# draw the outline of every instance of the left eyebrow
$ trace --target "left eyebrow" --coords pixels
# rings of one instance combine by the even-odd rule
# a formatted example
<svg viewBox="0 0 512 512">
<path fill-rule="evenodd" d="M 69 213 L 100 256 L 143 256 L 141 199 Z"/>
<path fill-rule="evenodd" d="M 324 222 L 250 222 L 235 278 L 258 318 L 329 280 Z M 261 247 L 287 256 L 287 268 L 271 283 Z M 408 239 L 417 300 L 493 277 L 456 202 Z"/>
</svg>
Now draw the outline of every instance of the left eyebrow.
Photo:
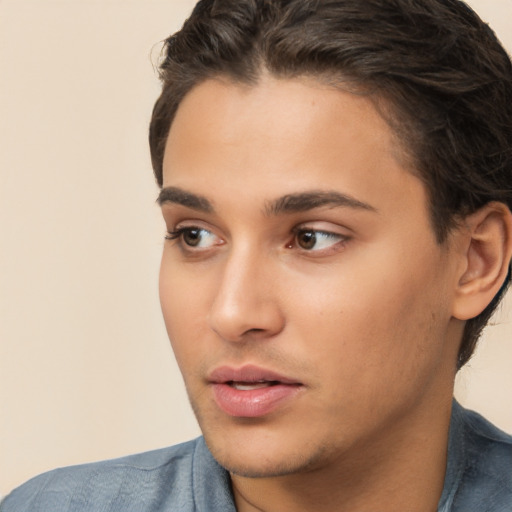
<svg viewBox="0 0 512 512">
<path fill-rule="evenodd" d="M 275 216 L 284 213 L 293 213 L 302 212 L 322 207 L 342 207 L 369 211 L 372 212 L 379 212 L 376 208 L 364 202 L 358 200 L 348 195 L 333 191 L 310 191 L 308 192 L 289 194 L 267 203 L 265 209 L 266 216 Z"/>
</svg>

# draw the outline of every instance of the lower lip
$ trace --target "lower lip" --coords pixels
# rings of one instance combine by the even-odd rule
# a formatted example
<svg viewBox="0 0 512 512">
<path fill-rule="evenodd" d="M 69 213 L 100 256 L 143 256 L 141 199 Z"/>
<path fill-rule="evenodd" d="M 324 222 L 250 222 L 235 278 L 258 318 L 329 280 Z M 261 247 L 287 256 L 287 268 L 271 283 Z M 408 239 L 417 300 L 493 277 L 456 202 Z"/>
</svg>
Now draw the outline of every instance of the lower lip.
<svg viewBox="0 0 512 512">
<path fill-rule="evenodd" d="M 222 411 L 231 416 L 238 417 L 255 418 L 264 416 L 274 411 L 297 394 L 302 387 L 301 385 L 296 385 L 278 384 L 262 388 L 250 390 L 239 390 L 227 384 L 212 384 L 214 398 L 215 402 Z"/>
</svg>

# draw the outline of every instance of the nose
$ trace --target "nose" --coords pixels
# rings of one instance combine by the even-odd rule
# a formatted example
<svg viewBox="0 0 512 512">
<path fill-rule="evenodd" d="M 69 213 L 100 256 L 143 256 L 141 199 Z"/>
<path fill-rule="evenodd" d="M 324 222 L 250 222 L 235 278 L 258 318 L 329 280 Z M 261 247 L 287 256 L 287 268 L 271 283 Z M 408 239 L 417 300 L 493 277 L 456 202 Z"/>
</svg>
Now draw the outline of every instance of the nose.
<svg viewBox="0 0 512 512">
<path fill-rule="evenodd" d="M 237 254 L 232 254 L 226 261 L 219 278 L 217 290 L 210 310 L 209 321 L 211 329 L 223 339 L 232 342 L 238 342 L 250 339 L 265 339 L 276 335 L 284 328 L 285 319 L 279 303 L 277 290 L 275 286 L 276 276 L 272 269 L 272 264 L 264 256 Z"/>
</svg>

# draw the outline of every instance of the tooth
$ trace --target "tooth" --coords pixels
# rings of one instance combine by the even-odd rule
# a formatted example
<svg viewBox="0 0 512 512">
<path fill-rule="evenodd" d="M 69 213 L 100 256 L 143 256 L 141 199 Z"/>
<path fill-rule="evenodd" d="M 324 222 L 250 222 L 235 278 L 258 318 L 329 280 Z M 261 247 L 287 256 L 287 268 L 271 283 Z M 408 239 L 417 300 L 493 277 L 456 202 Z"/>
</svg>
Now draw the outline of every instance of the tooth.
<svg viewBox="0 0 512 512">
<path fill-rule="evenodd" d="M 261 389 L 266 387 L 270 387 L 272 383 L 267 381 L 266 382 L 244 383 L 234 382 L 231 384 L 233 388 L 243 391 L 248 391 L 257 389 Z"/>
</svg>

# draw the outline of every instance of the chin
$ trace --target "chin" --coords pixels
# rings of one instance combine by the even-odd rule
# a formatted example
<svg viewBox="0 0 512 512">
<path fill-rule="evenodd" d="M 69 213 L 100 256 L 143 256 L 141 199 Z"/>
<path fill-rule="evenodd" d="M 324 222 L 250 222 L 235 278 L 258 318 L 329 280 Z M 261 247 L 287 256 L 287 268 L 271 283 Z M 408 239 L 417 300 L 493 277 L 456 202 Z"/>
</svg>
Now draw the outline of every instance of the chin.
<svg viewBox="0 0 512 512">
<path fill-rule="evenodd" d="M 269 478 L 309 472 L 319 468 L 326 463 L 332 450 L 327 447 L 312 446 L 308 441 L 301 443 L 290 443 L 287 447 L 284 438 L 281 442 L 277 439 L 269 440 L 255 439 L 251 436 L 247 436 L 246 442 L 232 443 L 232 437 L 228 435 L 219 439 L 217 435 L 205 433 L 205 441 L 213 456 L 219 464 L 231 473 L 238 476 L 249 478 Z"/>
<path fill-rule="evenodd" d="M 297 455 L 292 459 L 283 460 L 279 458 L 270 456 L 268 459 L 262 457 L 263 453 L 259 455 L 259 460 L 250 460 L 242 454 L 237 454 L 235 457 L 228 454 L 222 454 L 218 455 L 214 450 L 210 449 L 214 457 L 220 465 L 232 474 L 242 477 L 249 478 L 268 478 L 281 477 L 310 471 L 314 469 L 316 465 L 314 461 L 303 458 Z"/>
<path fill-rule="evenodd" d="M 312 436 L 313 426 L 302 423 L 302 428 L 298 428 L 296 418 L 285 417 L 277 418 L 230 418 L 212 408 L 202 407 L 194 400 L 190 400 L 192 407 L 206 443 L 215 460 L 232 474 L 249 478 L 269 478 L 310 472 L 329 464 L 336 450 L 334 442 Z"/>
</svg>

